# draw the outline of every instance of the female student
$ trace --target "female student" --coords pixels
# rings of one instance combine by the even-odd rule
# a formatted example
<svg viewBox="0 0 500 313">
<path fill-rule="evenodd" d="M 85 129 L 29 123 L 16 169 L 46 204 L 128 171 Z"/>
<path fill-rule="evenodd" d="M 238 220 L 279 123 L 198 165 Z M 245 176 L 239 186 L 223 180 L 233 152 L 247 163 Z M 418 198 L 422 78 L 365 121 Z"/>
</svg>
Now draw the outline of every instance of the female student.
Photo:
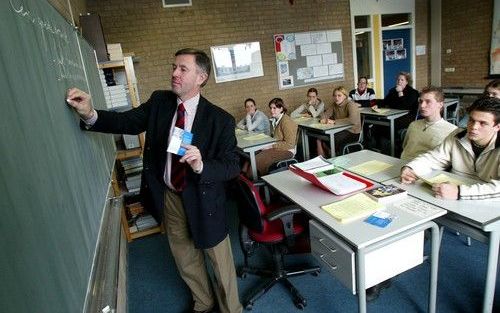
<svg viewBox="0 0 500 313">
<path fill-rule="evenodd" d="M 335 122 L 346 121 L 354 125 L 348 129 L 335 134 L 335 141 L 336 155 L 342 154 L 343 149 L 346 144 L 358 141 L 361 130 L 361 120 L 359 108 L 357 104 L 348 99 L 348 94 L 345 88 L 340 86 L 333 90 L 334 103 L 324 114 L 320 122 L 324 124 L 334 124 Z M 317 143 L 317 149 L 318 155 L 327 156 L 328 148 L 325 142 L 318 138 Z"/>
<path fill-rule="evenodd" d="M 270 134 L 270 129 L 269 120 L 267 116 L 261 111 L 257 110 L 255 102 L 252 98 L 247 98 L 244 102 L 245 109 L 247 114 L 237 125 L 237 128 L 249 131 L 263 132 L 268 135 Z"/>
<path fill-rule="evenodd" d="M 316 88 L 310 88 L 307 93 L 308 101 L 304 104 L 301 105 L 291 113 L 291 118 L 297 118 L 302 116 L 306 117 L 310 117 L 317 118 L 323 113 L 324 109 L 324 104 L 321 99 L 318 98 L 318 92 Z"/>
<path fill-rule="evenodd" d="M 277 140 L 270 148 L 262 150 L 261 152 L 256 155 L 256 162 L 257 170 L 260 175 L 264 175 L 268 173 L 268 169 L 274 162 L 291 158 L 295 155 L 296 150 L 297 134 L 298 125 L 286 114 L 287 110 L 285 104 L 281 98 L 274 98 L 269 102 L 269 106 L 271 113 L 271 135 Z M 252 177 L 251 168 L 247 168 L 247 176 Z"/>
</svg>

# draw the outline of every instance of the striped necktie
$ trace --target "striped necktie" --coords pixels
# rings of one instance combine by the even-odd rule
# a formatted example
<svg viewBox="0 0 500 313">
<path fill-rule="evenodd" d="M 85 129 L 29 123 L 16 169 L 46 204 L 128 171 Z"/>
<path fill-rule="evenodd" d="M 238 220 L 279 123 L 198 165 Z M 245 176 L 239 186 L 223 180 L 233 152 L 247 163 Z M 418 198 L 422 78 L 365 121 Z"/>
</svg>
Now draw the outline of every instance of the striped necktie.
<svg viewBox="0 0 500 313">
<path fill-rule="evenodd" d="M 179 192 L 183 190 L 185 186 L 186 164 L 179 162 L 181 156 L 172 153 L 171 172 L 170 179 L 171 183 L 175 190 Z M 184 129 L 185 125 L 185 108 L 183 103 L 179 103 L 177 110 L 177 117 L 176 121 L 175 126 L 179 128 Z"/>
</svg>

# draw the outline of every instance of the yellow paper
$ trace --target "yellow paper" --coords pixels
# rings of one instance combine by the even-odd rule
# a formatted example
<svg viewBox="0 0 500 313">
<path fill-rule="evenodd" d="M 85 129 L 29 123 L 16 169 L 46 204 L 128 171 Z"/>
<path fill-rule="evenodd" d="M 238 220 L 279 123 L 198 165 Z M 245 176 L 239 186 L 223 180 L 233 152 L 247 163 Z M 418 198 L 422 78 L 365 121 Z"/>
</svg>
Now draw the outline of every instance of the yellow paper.
<svg viewBox="0 0 500 313">
<path fill-rule="evenodd" d="M 260 133 L 258 134 L 257 134 L 245 137 L 243 139 L 250 141 L 260 140 L 264 139 L 269 138 L 269 136 L 265 134 L 261 133 Z"/>
<path fill-rule="evenodd" d="M 246 131 L 241 129 L 236 128 L 238 129 L 235 130 L 235 134 L 238 135 L 245 133 L 246 133 Z"/>
<path fill-rule="evenodd" d="M 344 199 L 321 207 L 323 209 L 330 214 L 337 220 L 342 223 L 346 223 L 360 218 L 365 217 L 382 208 L 383 208 L 383 205 L 371 199 L 363 193 L 359 193 Z"/>
<path fill-rule="evenodd" d="M 445 174 L 441 173 L 441 174 L 435 176 L 431 178 L 422 178 L 423 181 L 430 185 L 444 183 L 449 183 L 457 185 L 461 185 L 466 184 L 462 181 L 461 181 L 458 179 L 453 178 Z"/>
<path fill-rule="evenodd" d="M 310 127 L 323 129 L 326 128 L 332 127 L 335 124 L 326 124 L 318 123 L 314 123 L 310 125 Z"/>
<path fill-rule="evenodd" d="M 388 108 L 372 108 L 372 110 L 376 112 L 377 113 L 378 113 L 382 114 L 387 112 L 391 110 Z"/>
<path fill-rule="evenodd" d="M 387 163 L 375 160 L 370 161 L 366 162 L 356 165 L 348 169 L 351 171 L 361 175 L 369 175 L 380 172 L 389 168 L 393 166 L 392 165 Z"/>
</svg>

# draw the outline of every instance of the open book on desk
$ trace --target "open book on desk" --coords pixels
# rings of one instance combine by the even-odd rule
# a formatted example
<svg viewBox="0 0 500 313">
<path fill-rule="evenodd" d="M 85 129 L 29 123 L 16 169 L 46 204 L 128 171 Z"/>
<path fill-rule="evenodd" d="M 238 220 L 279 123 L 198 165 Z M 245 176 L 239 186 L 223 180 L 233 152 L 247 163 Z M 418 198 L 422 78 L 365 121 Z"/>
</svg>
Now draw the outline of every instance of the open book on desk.
<svg viewBox="0 0 500 313">
<path fill-rule="evenodd" d="M 327 191 L 329 191 L 337 195 L 343 195 L 369 187 L 373 186 L 372 182 L 363 178 L 337 168 L 331 163 L 319 155 L 318 157 L 301 163 L 293 164 L 289 166 L 290 171 L 302 177 L 317 186 Z"/>
</svg>

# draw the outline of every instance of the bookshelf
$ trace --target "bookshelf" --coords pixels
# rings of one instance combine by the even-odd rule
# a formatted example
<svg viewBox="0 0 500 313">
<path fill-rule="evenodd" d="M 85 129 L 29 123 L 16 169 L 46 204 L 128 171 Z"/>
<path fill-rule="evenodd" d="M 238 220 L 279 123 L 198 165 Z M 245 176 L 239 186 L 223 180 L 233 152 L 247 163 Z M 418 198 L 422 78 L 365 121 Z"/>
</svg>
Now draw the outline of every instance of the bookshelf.
<svg viewBox="0 0 500 313">
<path fill-rule="evenodd" d="M 125 164 L 137 161 L 141 163 L 140 166 L 142 169 L 142 153 L 144 145 L 144 132 L 136 137 L 137 144 L 136 147 L 127 149 L 126 138 L 121 137 L 117 144 L 117 150 L 115 166 L 112 177 L 112 185 L 115 196 L 124 196 L 121 218 L 121 222 L 128 242 L 138 238 L 157 233 L 162 232 L 161 226 L 159 225 L 142 229 L 135 224 L 144 217 L 148 215 L 141 206 L 136 205 L 140 200 L 139 190 L 140 180 L 140 172 L 143 170 L 136 168 L 140 165 L 132 165 L 134 176 L 130 176 L 129 169 L 123 167 Z M 118 107 L 108 105 L 108 109 L 118 111 L 140 106 L 140 101 L 134 67 L 134 60 L 133 56 L 126 56 L 121 60 L 116 60 L 98 63 L 99 69 L 106 69 L 111 70 L 118 86 L 121 84 L 125 87 L 118 88 L 126 90 L 126 105 Z M 106 92 L 110 93 L 113 98 L 113 91 L 109 88 L 111 90 L 106 90 L 106 80 L 103 80 L 103 87 Z M 134 181 L 132 187 L 129 179 L 132 177 Z M 134 139 L 133 136 L 129 136 L 129 140 Z"/>
</svg>

